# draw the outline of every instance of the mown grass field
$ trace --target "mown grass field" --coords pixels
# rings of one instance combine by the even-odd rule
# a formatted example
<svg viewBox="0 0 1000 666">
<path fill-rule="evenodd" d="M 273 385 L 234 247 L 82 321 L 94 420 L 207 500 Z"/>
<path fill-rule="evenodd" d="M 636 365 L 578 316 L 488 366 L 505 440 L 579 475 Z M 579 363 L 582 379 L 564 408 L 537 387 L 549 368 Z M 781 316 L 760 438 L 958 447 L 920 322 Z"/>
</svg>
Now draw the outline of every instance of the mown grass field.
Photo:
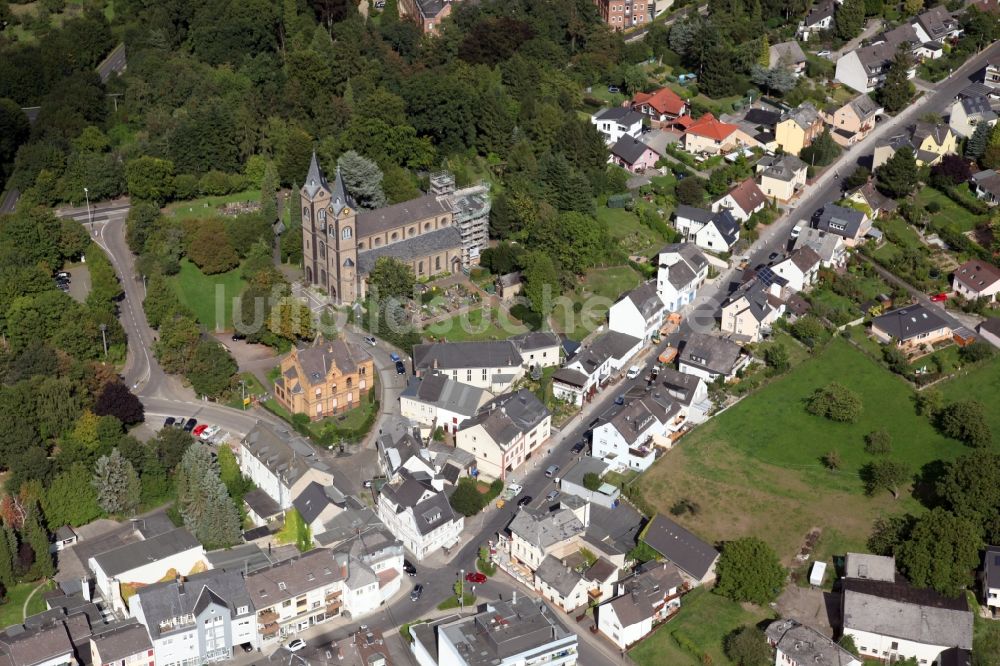
<svg viewBox="0 0 1000 666">
<path fill-rule="evenodd" d="M 206 275 L 186 258 L 181 261 L 179 273 L 171 279 L 181 303 L 191 310 L 202 325 L 210 331 L 226 329 L 231 328 L 234 299 L 240 295 L 246 284 L 239 267 L 229 272 L 213 275 Z"/>
<path fill-rule="evenodd" d="M 557 302 L 551 318 L 557 331 L 565 333 L 572 339 L 579 340 L 606 323 L 608 309 L 613 302 L 640 283 L 640 275 L 629 265 L 592 269 L 579 281 L 576 289 L 566 292 L 561 300 Z"/>
<path fill-rule="evenodd" d="M 647 501 L 659 511 L 667 511 L 678 498 L 688 498 L 700 506 L 697 516 L 686 515 L 678 520 L 709 541 L 722 541 L 749 535 L 759 536 L 771 544 L 787 564 L 812 528 L 835 528 L 837 548 L 862 548 L 874 520 L 882 514 L 921 510 L 915 499 L 905 493 L 896 501 L 887 491 L 868 498 L 858 471 L 874 458 L 864 451 L 864 435 L 876 429 L 886 429 L 893 438 L 892 457 L 906 462 L 915 473 L 927 462 L 952 459 L 967 450 L 959 443 L 936 433 L 927 419 L 916 415 L 909 386 L 841 339 L 833 340 L 825 350 L 688 435 L 638 481 Z M 806 413 L 804 403 L 814 390 L 836 380 L 861 395 L 865 409 L 857 424 L 836 423 Z M 948 393 L 966 395 L 966 390 L 991 390 L 996 396 L 1000 382 L 994 365 L 992 378 L 983 370 L 966 378 L 964 387 L 948 387 Z M 837 472 L 826 469 L 820 459 L 832 449 L 838 452 L 843 463 Z"/>
<path fill-rule="evenodd" d="M 449 342 L 496 340 L 506 339 L 513 335 L 519 334 L 527 331 L 527 327 L 521 324 L 514 318 L 500 313 L 496 310 L 487 307 L 476 309 L 426 326 L 423 332 L 424 336 L 432 336 L 436 339 L 442 338 Z"/>
</svg>

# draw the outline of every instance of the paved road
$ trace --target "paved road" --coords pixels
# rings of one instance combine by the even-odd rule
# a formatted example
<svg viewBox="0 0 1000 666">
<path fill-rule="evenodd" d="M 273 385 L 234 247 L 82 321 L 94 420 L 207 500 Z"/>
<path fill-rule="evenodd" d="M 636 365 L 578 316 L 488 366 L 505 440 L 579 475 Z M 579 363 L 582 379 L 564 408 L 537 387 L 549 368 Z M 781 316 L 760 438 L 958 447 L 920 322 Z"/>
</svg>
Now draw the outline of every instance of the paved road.
<svg viewBox="0 0 1000 666">
<path fill-rule="evenodd" d="M 792 226 L 800 222 L 807 223 L 818 210 L 840 197 L 841 183 L 836 174 L 850 174 L 856 165 L 870 163 L 875 144 L 881 138 L 904 129 L 929 112 L 943 113 L 962 89 L 970 83 L 970 77 L 983 68 L 988 60 L 1000 56 L 1000 43 L 996 43 L 968 61 L 951 76 L 938 84 L 934 92 L 926 94 L 895 117 L 882 122 L 861 142 L 843 152 L 839 159 L 810 185 L 802 196 L 779 220 L 762 230 L 758 240 L 747 254 L 751 266 L 766 262 L 771 253 L 785 251 Z M 736 270 L 730 269 L 713 285 L 702 290 L 695 302 L 693 311 L 685 320 L 683 330 L 710 330 L 714 328 L 720 304 L 728 293 L 737 274 Z"/>
<path fill-rule="evenodd" d="M 20 197 L 20 190 L 13 189 L 6 192 L 3 197 L 2 201 L 0 201 L 0 214 L 14 213 L 16 205 Z"/>
<path fill-rule="evenodd" d="M 125 44 L 121 43 L 116 46 L 97 67 L 98 72 L 102 83 L 107 83 L 112 74 L 116 74 L 120 75 L 126 68 L 127 64 Z"/>
</svg>

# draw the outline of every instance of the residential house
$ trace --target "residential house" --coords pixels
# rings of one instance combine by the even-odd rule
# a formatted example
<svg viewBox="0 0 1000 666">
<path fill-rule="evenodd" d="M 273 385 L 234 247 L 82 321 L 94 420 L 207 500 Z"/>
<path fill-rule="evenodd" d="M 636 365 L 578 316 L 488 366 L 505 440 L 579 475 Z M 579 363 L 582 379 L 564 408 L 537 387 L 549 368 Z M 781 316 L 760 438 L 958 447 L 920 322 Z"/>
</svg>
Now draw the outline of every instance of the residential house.
<svg viewBox="0 0 1000 666">
<path fill-rule="evenodd" d="M 356 529 L 349 539 L 344 540 L 332 547 L 335 556 L 347 555 L 349 570 L 345 591 L 349 594 L 366 589 L 373 577 L 377 580 L 378 594 L 367 598 L 365 608 L 359 608 L 352 599 L 347 600 L 349 610 L 353 615 L 364 614 L 372 611 L 390 600 L 401 588 L 404 569 L 404 544 L 383 525 L 379 524 Z"/>
<path fill-rule="evenodd" d="M 676 566 L 684 580 L 691 586 L 707 584 L 715 580 L 715 567 L 720 553 L 713 547 L 662 514 L 657 514 L 644 529 L 641 539 L 667 561 Z"/>
<path fill-rule="evenodd" d="M 338 641 L 333 641 L 330 645 L 331 657 L 341 666 L 394 666 L 394 662 L 382 632 L 365 626 L 365 628 L 359 628 L 353 633 Z"/>
<path fill-rule="evenodd" d="M 616 31 L 621 31 L 636 26 L 644 25 L 652 21 L 655 9 L 655 0 L 597 0 L 593 2 L 597 6 L 599 14 L 603 22 Z"/>
<path fill-rule="evenodd" d="M 633 575 L 616 583 L 615 598 L 600 604 L 596 609 L 598 630 L 624 651 L 652 632 L 655 627 L 673 615 L 680 608 L 685 582 L 677 567 L 670 563 L 650 561 L 639 567 Z"/>
<path fill-rule="evenodd" d="M 804 102 L 799 107 L 784 114 L 776 127 L 776 141 L 778 145 L 785 153 L 798 156 L 803 149 L 811 144 L 813 140 L 822 133 L 824 124 L 820 113 L 812 103 Z"/>
<path fill-rule="evenodd" d="M 521 293 L 523 285 L 523 277 L 521 271 L 516 271 L 499 276 L 495 282 L 496 294 L 505 302 L 512 302 L 515 297 Z"/>
<path fill-rule="evenodd" d="M 624 405 L 612 407 L 592 429 L 592 456 L 601 459 L 617 470 L 633 470 L 641 472 L 649 468 L 656 459 L 656 448 L 670 449 L 672 445 L 670 435 L 676 432 L 684 422 L 684 414 L 679 404 L 673 401 L 666 395 L 657 392 L 630 400 Z"/>
<path fill-rule="evenodd" d="M 859 187 L 854 190 L 847 195 L 847 200 L 855 204 L 861 205 L 867 209 L 867 215 L 873 220 L 878 218 L 884 214 L 893 214 L 898 207 L 898 203 L 891 198 L 886 196 L 879 192 L 875 186 L 873 181 L 869 180 L 866 184 Z"/>
<path fill-rule="evenodd" d="M 69 548 L 78 542 L 78 536 L 71 526 L 65 525 L 56 530 L 53 543 L 50 547 L 50 552 L 55 553 Z"/>
<path fill-rule="evenodd" d="M 990 60 L 980 73 L 980 80 L 984 86 L 992 90 L 1000 88 L 1000 61 Z"/>
<path fill-rule="evenodd" d="M 125 612 L 128 595 L 138 586 L 153 584 L 172 572 L 184 575 L 195 572 L 206 566 L 205 552 L 201 544 L 185 528 L 177 528 L 168 532 L 119 547 L 91 557 L 87 564 L 94 577 L 96 587 L 107 602 L 115 611 Z"/>
<path fill-rule="evenodd" d="M 847 247 L 851 248 L 861 243 L 872 227 L 871 220 L 864 212 L 832 204 L 827 204 L 815 218 L 815 229 L 840 236 Z"/>
<path fill-rule="evenodd" d="M 454 380 L 498 394 L 505 392 L 517 381 L 524 376 L 524 360 L 514 343 L 508 340 L 499 341 L 457 342 L 428 343 L 415 345 L 413 349 L 413 365 L 416 376 L 421 377 L 433 373 L 448 375 Z"/>
<path fill-rule="evenodd" d="M 623 296 L 610 307 L 608 314 L 608 326 L 609 330 L 631 335 L 641 334 L 643 343 L 649 342 L 662 328 L 667 310 L 665 304 L 659 295 L 656 282 L 651 280 L 641 284 Z"/>
<path fill-rule="evenodd" d="M 763 209 L 767 203 L 767 199 L 756 183 L 752 178 L 748 178 L 732 188 L 728 193 L 712 204 L 712 211 L 717 212 L 727 209 L 738 222 L 745 222 L 755 213 Z"/>
<path fill-rule="evenodd" d="M 326 523 L 344 510 L 345 502 L 345 496 L 334 485 L 324 486 L 314 481 L 304 488 L 293 501 L 293 506 L 302 518 L 304 524 L 315 534 L 322 532 Z"/>
<path fill-rule="evenodd" d="M 778 294 L 786 283 L 782 277 L 777 285 L 766 279 L 754 277 L 742 284 L 724 300 L 721 306 L 720 328 L 724 332 L 732 334 L 736 339 L 748 342 L 757 342 L 770 333 L 772 325 L 784 313 L 784 303 Z M 775 274 L 769 269 L 765 269 L 768 277 Z"/>
<path fill-rule="evenodd" d="M 482 388 L 457 381 L 444 374 L 429 373 L 421 377 L 411 377 L 400 396 L 400 415 L 420 425 L 422 429 L 433 430 L 440 426 L 445 432 L 455 432 L 463 421 L 473 417 L 482 406 L 493 398 L 492 394 Z"/>
<path fill-rule="evenodd" d="M 263 648 L 341 615 L 347 602 L 354 601 L 345 584 L 349 574 L 347 555 L 335 555 L 328 549 L 315 549 L 294 558 L 280 562 L 270 567 L 248 574 L 245 580 L 251 608 L 256 612 L 257 632 L 257 647 Z M 377 581 L 372 581 L 367 588 L 359 588 L 359 597 L 365 594 L 377 596 Z"/>
<path fill-rule="evenodd" d="M 816 282 L 822 259 L 812 248 L 806 246 L 797 250 L 793 250 L 788 256 L 772 265 L 770 270 L 787 280 L 787 288 L 796 292 L 805 290 Z"/>
<path fill-rule="evenodd" d="M 951 106 L 948 121 L 950 130 L 959 137 L 968 138 L 972 136 L 979 125 L 985 123 L 991 127 L 995 125 L 998 117 L 991 101 L 986 95 L 976 97 L 963 97 L 954 101 Z"/>
<path fill-rule="evenodd" d="M 702 333 L 693 333 L 688 336 L 680 352 L 678 369 L 683 373 L 692 374 L 701 378 L 710 383 L 721 377 L 728 381 L 734 379 L 738 371 L 744 368 L 750 362 L 750 357 L 744 353 L 742 346 L 724 338 Z"/>
<path fill-rule="evenodd" d="M 838 234 L 807 227 L 800 230 L 799 235 L 794 239 L 793 250 L 805 247 L 810 247 L 820 256 L 822 266 L 827 268 L 843 266 L 846 262 L 846 247 L 842 237 Z"/>
<path fill-rule="evenodd" d="M 385 486 L 381 489 L 377 502 L 377 514 L 386 527 L 413 555 L 417 560 L 421 560 L 440 548 L 449 547 L 457 541 L 464 526 L 464 517 L 455 514 L 445 493 L 434 487 L 429 480 L 419 480 L 408 472 L 403 470 L 400 482 Z"/>
<path fill-rule="evenodd" d="M 341 339 L 329 341 L 320 341 L 314 345 L 303 347 L 296 346 L 280 360 L 281 373 L 274 383 L 275 398 L 291 413 L 304 413 L 314 420 L 349 410 L 359 405 L 370 389 L 374 368 L 371 355 L 359 346 Z"/>
<path fill-rule="evenodd" d="M 959 20 L 954 16 L 943 6 L 939 5 L 928 10 L 918 15 L 913 25 L 919 40 L 924 43 L 931 42 L 941 44 L 947 41 L 957 40 L 963 32 Z"/>
<path fill-rule="evenodd" d="M 417 24 L 424 34 L 435 35 L 439 33 L 441 24 L 446 17 L 450 16 L 452 5 L 456 0 L 401 0 L 399 7 L 399 13 Z"/>
<path fill-rule="evenodd" d="M 552 555 L 547 555 L 533 573 L 535 588 L 543 598 L 547 599 L 560 610 L 567 613 L 572 613 L 579 610 L 585 610 L 589 600 L 588 592 L 591 587 L 590 581 L 586 579 L 582 572 L 577 570 L 566 562 Z"/>
<path fill-rule="evenodd" d="M 149 585 L 138 589 L 129 601 L 129 615 L 137 620 L 147 630 L 158 665 L 184 666 L 228 660 L 234 657 L 234 650 L 245 644 L 259 646 L 257 621 L 242 570 L 223 570 L 219 569 Z"/>
<path fill-rule="evenodd" d="M 982 339 L 995 347 L 1000 348 L 1000 319 L 992 317 L 987 317 L 977 328 L 977 332 Z"/>
<path fill-rule="evenodd" d="M 793 155 L 786 154 L 778 156 L 765 156 L 756 164 L 759 180 L 759 186 L 764 195 L 778 201 L 786 203 L 792 199 L 798 191 L 805 187 L 808 167 L 803 161 Z"/>
<path fill-rule="evenodd" d="M 835 79 L 860 93 L 868 94 L 881 86 L 885 79 L 896 52 L 896 45 L 885 41 L 868 46 L 860 47 L 846 53 L 837 60 L 836 67 Z M 908 71 L 908 78 L 913 78 L 916 74 L 916 64 Z"/>
<path fill-rule="evenodd" d="M 324 486 L 333 484 L 333 477 L 327 465 L 318 459 L 315 448 L 305 439 L 282 426 L 277 426 L 259 420 L 252 430 L 242 439 L 239 453 L 240 469 L 243 474 L 262 490 L 283 510 L 290 508 L 293 500 L 304 488 L 314 481 Z"/>
<path fill-rule="evenodd" d="M 759 143 L 760 147 L 766 151 L 773 152 L 777 150 L 775 129 L 782 116 L 781 112 L 775 109 L 758 107 L 754 106 L 747 110 L 738 124 Z"/>
<path fill-rule="evenodd" d="M 740 223 L 727 208 L 713 214 L 711 221 L 696 232 L 693 237 L 694 243 L 699 247 L 715 253 L 727 253 L 732 251 L 740 237 Z"/>
<path fill-rule="evenodd" d="M 866 138 L 876 124 L 878 117 L 884 113 L 884 109 L 866 94 L 862 94 L 849 101 L 835 111 L 827 120 L 831 127 L 831 136 L 835 142 L 844 147 L 848 147 Z"/>
<path fill-rule="evenodd" d="M 967 299 L 984 299 L 991 304 L 996 301 L 996 295 L 1000 290 L 1000 269 L 984 261 L 973 259 L 962 264 L 954 270 L 952 284 L 955 292 Z"/>
<path fill-rule="evenodd" d="M 709 266 L 707 259 L 695 243 L 675 243 L 663 247 L 659 253 L 656 287 L 657 293 L 669 312 L 677 312 L 695 299 L 698 290 L 704 283 L 708 276 Z"/>
<path fill-rule="evenodd" d="M 807 15 L 799 24 L 796 36 L 803 41 L 808 41 L 813 37 L 824 31 L 829 30 L 833 25 L 835 10 L 837 3 L 833 0 L 819 0 L 816 4 L 811 7 Z"/>
<path fill-rule="evenodd" d="M 130 619 L 95 628 L 90 638 L 90 663 L 94 666 L 155 666 L 156 660 L 149 634 L 144 626 L 133 619 Z"/>
<path fill-rule="evenodd" d="M 708 388 L 706 383 L 701 377 L 691 374 L 681 372 L 671 367 L 664 367 L 659 370 L 657 382 L 672 399 L 688 410 L 688 420 L 692 420 L 694 411 L 708 400 Z"/>
<path fill-rule="evenodd" d="M 796 41 L 789 41 L 776 44 L 770 46 L 768 54 L 769 59 L 768 68 L 773 69 L 779 67 L 784 68 L 792 72 L 797 76 L 801 76 L 805 72 L 806 64 L 806 58 L 804 52 Z"/>
<path fill-rule="evenodd" d="M 774 666 L 863 666 L 861 661 L 829 638 L 812 628 L 790 619 L 782 619 L 771 622 L 765 631 L 768 644 L 776 650 Z"/>
<path fill-rule="evenodd" d="M 624 368 L 627 363 L 643 346 L 643 342 L 640 338 L 616 331 L 608 331 L 598 336 L 588 347 L 581 349 L 560 369 L 553 374 L 553 396 L 580 406 L 585 399 L 589 400 L 603 383 L 610 379 L 613 374 Z"/>
<path fill-rule="evenodd" d="M 683 204 L 679 204 L 674 212 L 674 226 L 686 241 L 693 241 L 696 233 L 701 229 L 712 221 L 715 215 L 711 210 L 690 206 Z"/>
<path fill-rule="evenodd" d="M 542 368 L 560 365 L 562 341 L 558 335 L 552 332 L 530 331 L 525 333 L 513 336 L 509 340 L 514 343 L 521 355 L 523 362 L 529 370 L 537 366 Z"/>
<path fill-rule="evenodd" d="M 757 146 L 758 142 L 742 130 L 737 125 L 721 122 L 712 113 L 705 113 L 688 126 L 682 138 L 683 148 L 688 152 L 696 154 L 715 155 L 726 152 L 734 148 L 742 146 Z"/>
<path fill-rule="evenodd" d="M 957 150 L 957 139 L 948 126 L 943 124 L 935 124 L 919 121 L 905 132 L 878 141 L 873 152 L 873 170 L 882 166 L 902 147 L 909 147 L 914 153 L 918 167 L 936 165 L 947 154 L 955 154 Z"/>
<path fill-rule="evenodd" d="M 1000 547 L 994 546 L 987 546 L 984 556 L 984 564 L 981 578 L 982 594 L 982 603 L 995 619 L 1000 612 Z"/>
<path fill-rule="evenodd" d="M 476 466 L 475 455 L 445 443 L 432 441 L 425 446 L 409 432 L 392 433 L 383 428 L 383 434 L 376 439 L 380 472 L 391 482 L 399 481 L 401 473 L 406 472 L 419 478 L 429 478 L 434 488 L 443 489 L 445 483 L 455 485 L 461 477 L 475 474 Z"/>
<path fill-rule="evenodd" d="M 587 488 L 584 482 L 584 478 L 591 473 L 602 479 L 610 468 L 609 464 L 600 459 L 590 456 L 584 456 L 578 463 L 572 466 L 564 472 L 560 479 L 560 489 L 562 493 L 576 496 L 590 503 L 608 508 L 614 508 L 618 506 L 620 499 L 620 489 L 612 484 L 603 482 L 595 491 Z"/>
<path fill-rule="evenodd" d="M 547 508 L 537 508 L 523 507 L 516 512 L 501 537 L 501 545 L 509 555 L 511 563 L 533 573 L 547 556 L 562 558 L 578 551 L 580 545 L 579 539 L 585 532 L 590 513 L 584 513 L 583 518 L 571 509 L 562 507 L 550 512 Z"/>
<path fill-rule="evenodd" d="M 954 598 L 946 597 L 930 589 L 918 589 L 903 581 L 893 582 L 845 578 L 842 583 L 843 634 L 852 637 L 861 657 L 894 662 L 913 657 L 921 664 L 934 664 L 944 651 L 954 648 L 970 650 L 972 646 L 973 617 L 964 596 Z"/>
<path fill-rule="evenodd" d="M 989 169 L 973 174 L 970 184 L 976 196 L 991 206 L 996 206 L 1000 201 L 1000 175 L 995 170 Z"/>
<path fill-rule="evenodd" d="M 623 136 L 614 143 L 610 149 L 609 162 L 617 165 L 633 173 L 639 173 L 654 168 L 661 156 L 652 148 L 641 140 L 630 136 Z"/>
<path fill-rule="evenodd" d="M 86 663 L 90 653 L 84 653 L 91 632 L 87 615 L 80 613 L 70 617 L 49 619 L 46 615 L 29 617 L 23 625 L 17 624 L 0 633 L 0 660 L 10 666 L 73 666 Z M 76 645 L 78 641 L 82 644 L 78 650 Z"/>
<path fill-rule="evenodd" d="M 951 338 L 953 333 L 951 326 L 940 316 L 930 308 L 921 304 L 913 304 L 887 312 L 872 320 L 872 334 L 883 344 L 892 343 L 903 349 L 908 350 L 927 345 L 933 345 Z"/>
<path fill-rule="evenodd" d="M 475 455 L 478 474 L 488 479 L 504 479 L 535 453 L 549 439 L 551 432 L 551 413 L 529 389 L 521 389 L 516 392 L 498 396 L 483 406 L 476 415 L 463 423 L 455 435 L 455 446 Z"/>
<path fill-rule="evenodd" d="M 284 510 L 263 490 L 259 488 L 254 488 L 246 493 L 243 498 L 243 502 L 247 511 L 248 517 L 254 526 L 259 527 L 267 525 L 283 515 Z"/>
<path fill-rule="evenodd" d="M 643 122 L 643 115 L 627 107 L 611 107 L 606 109 L 602 109 L 591 116 L 591 122 L 603 136 L 608 145 L 614 145 L 624 137 L 638 138 L 642 134 Z"/>
<path fill-rule="evenodd" d="M 494 664 L 498 666 L 519 666 L 529 663 L 550 663 L 561 666 L 571 666 L 577 663 L 578 635 L 564 625 L 547 606 L 538 599 L 515 594 L 509 601 L 492 601 L 485 604 L 484 610 L 472 616 L 462 617 L 455 615 L 426 623 L 416 623 L 409 626 L 410 649 L 418 666 L 480 666 L 484 664 Z"/>
<path fill-rule="evenodd" d="M 687 107 L 685 101 L 670 88 L 664 87 L 651 93 L 639 92 L 633 98 L 630 104 L 631 109 L 640 113 L 648 118 L 652 126 L 661 128 L 675 119 L 685 114 Z"/>
</svg>

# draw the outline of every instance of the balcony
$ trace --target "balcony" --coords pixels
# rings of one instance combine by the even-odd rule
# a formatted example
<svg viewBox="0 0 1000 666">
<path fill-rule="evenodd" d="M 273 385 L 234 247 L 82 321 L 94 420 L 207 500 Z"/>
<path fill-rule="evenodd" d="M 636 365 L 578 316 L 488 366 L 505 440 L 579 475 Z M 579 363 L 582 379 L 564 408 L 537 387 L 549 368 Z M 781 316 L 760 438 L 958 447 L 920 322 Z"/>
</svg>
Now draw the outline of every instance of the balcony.
<svg viewBox="0 0 1000 666">
<path fill-rule="evenodd" d="M 589 589 L 587 594 L 591 601 L 597 601 L 601 599 L 603 595 L 603 591 L 599 588 Z"/>
<path fill-rule="evenodd" d="M 276 621 L 265 625 L 260 625 L 259 630 L 261 635 L 266 638 L 274 636 L 279 632 L 280 628 Z"/>
<path fill-rule="evenodd" d="M 630 447 L 628 451 L 631 457 L 643 459 L 656 454 L 654 448 L 645 446 L 640 446 L 638 447 Z"/>
<path fill-rule="evenodd" d="M 328 601 L 326 604 L 326 615 L 330 616 L 339 614 L 340 609 L 343 604 L 342 599 L 338 598 L 332 601 Z"/>
<path fill-rule="evenodd" d="M 277 622 L 279 616 L 277 612 L 273 610 L 269 609 L 260 612 L 257 616 L 260 624 L 264 625 L 272 623 Z"/>
</svg>

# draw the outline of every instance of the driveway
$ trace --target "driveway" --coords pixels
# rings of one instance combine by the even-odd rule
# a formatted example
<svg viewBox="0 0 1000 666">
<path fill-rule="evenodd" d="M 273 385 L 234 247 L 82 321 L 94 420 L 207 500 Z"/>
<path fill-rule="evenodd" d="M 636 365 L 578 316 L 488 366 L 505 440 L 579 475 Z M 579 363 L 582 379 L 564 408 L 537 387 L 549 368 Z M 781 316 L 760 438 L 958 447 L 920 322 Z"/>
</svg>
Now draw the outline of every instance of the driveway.
<svg viewBox="0 0 1000 666">
<path fill-rule="evenodd" d="M 76 302 L 84 303 L 91 290 L 91 280 L 88 267 L 84 264 L 75 264 L 70 267 L 65 268 L 66 272 L 70 273 L 71 279 L 68 293 Z"/>
<path fill-rule="evenodd" d="M 803 624 L 811 626 L 827 636 L 833 636 L 833 626 L 839 626 L 840 602 L 839 595 L 816 588 L 807 588 L 801 587 L 794 583 L 789 583 L 776 602 L 775 608 L 782 617 L 796 620 Z"/>
</svg>

